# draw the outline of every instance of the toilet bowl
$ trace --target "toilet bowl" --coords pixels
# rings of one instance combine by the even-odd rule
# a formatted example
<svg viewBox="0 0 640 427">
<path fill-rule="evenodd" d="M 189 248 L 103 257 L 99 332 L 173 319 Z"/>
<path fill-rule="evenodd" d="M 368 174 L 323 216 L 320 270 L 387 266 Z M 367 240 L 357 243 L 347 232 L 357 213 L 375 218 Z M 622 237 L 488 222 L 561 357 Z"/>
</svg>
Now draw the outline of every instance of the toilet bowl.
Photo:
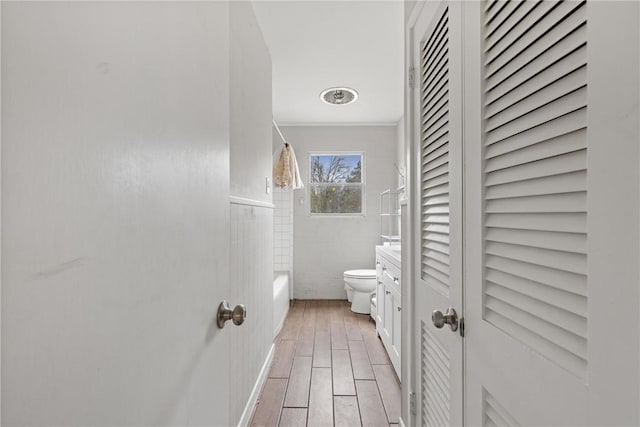
<svg viewBox="0 0 640 427">
<path fill-rule="evenodd" d="M 364 269 L 362 270 L 350 270 L 344 272 L 344 278 L 345 286 L 349 287 L 353 290 L 352 297 L 351 311 L 362 314 L 370 314 L 370 297 L 376 288 L 376 270 L 372 269 Z"/>
<path fill-rule="evenodd" d="M 347 299 L 350 304 L 352 301 L 353 293 L 353 289 L 345 283 L 345 290 L 347 294 Z"/>
</svg>

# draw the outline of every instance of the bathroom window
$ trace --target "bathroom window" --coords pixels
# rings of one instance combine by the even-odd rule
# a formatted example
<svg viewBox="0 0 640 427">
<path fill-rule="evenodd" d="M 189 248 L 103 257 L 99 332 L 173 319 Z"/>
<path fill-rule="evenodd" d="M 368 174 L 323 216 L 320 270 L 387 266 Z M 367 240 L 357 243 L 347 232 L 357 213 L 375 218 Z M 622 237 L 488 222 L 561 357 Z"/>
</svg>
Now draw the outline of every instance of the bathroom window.
<svg viewBox="0 0 640 427">
<path fill-rule="evenodd" d="M 315 215 L 364 215 L 364 158 L 363 153 L 338 153 L 326 154 L 312 153 L 310 157 L 310 175 L 309 184 L 310 214 Z"/>
</svg>

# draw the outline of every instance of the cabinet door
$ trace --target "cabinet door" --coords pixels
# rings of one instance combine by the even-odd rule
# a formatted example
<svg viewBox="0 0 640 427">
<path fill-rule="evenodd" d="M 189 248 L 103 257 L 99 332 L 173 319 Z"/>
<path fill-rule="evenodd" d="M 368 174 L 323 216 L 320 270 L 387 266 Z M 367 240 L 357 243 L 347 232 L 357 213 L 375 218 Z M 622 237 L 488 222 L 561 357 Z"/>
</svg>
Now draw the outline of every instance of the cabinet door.
<svg viewBox="0 0 640 427">
<path fill-rule="evenodd" d="M 392 293 L 392 288 L 390 283 L 392 280 L 389 275 L 385 272 L 383 279 L 384 293 L 384 298 L 385 304 L 384 309 L 383 328 L 383 332 L 382 337 L 386 348 L 388 349 L 392 346 L 391 338 L 393 331 L 393 315 L 394 303 Z"/>
<path fill-rule="evenodd" d="M 383 327 L 384 309 L 384 295 L 385 295 L 383 282 L 382 281 L 382 275 L 378 275 L 377 278 L 376 299 L 377 303 L 376 308 L 376 319 L 375 317 L 376 325 L 376 329 L 379 336 L 381 336 L 381 332 Z"/>
<path fill-rule="evenodd" d="M 401 374 L 401 364 L 400 366 L 401 355 L 401 295 L 397 288 L 393 288 L 391 292 L 392 302 L 393 300 L 392 319 L 391 342 L 390 355 L 391 361 L 399 378 Z"/>
</svg>

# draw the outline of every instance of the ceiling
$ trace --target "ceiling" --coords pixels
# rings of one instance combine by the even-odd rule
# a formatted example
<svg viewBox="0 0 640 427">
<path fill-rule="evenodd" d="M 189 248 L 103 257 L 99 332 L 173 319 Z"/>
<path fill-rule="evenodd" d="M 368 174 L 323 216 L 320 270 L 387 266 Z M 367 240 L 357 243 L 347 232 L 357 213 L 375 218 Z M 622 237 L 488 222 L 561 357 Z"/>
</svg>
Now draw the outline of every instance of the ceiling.
<svg viewBox="0 0 640 427">
<path fill-rule="evenodd" d="M 384 123 L 395 123 L 401 118 L 403 110 L 403 4 L 401 0 L 387 1 L 270 1 L 258 0 L 253 2 L 253 8 L 272 58 L 273 70 L 273 118 L 280 124 Z M 355 88 L 359 94 L 357 102 L 347 105 L 327 105 L 320 100 L 320 92 L 334 86 Z"/>
</svg>

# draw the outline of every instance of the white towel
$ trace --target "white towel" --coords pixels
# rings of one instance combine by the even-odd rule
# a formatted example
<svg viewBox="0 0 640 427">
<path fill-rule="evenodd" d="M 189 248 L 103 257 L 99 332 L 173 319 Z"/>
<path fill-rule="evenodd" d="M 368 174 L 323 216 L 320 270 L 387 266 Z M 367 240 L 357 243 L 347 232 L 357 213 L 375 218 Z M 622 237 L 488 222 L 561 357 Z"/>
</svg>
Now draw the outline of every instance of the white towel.
<svg viewBox="0 0 640 427">
<path fill-rule="evenodd" d="M 274 159 L 273 176 L 274 185 L 281 188 L 286 188 L 299 189 L 304 187 L 304 186 L 300 177 L 299 169 L 294 151 L 290 144 L 286 143 L 275 157 Z"/>
</svg>

